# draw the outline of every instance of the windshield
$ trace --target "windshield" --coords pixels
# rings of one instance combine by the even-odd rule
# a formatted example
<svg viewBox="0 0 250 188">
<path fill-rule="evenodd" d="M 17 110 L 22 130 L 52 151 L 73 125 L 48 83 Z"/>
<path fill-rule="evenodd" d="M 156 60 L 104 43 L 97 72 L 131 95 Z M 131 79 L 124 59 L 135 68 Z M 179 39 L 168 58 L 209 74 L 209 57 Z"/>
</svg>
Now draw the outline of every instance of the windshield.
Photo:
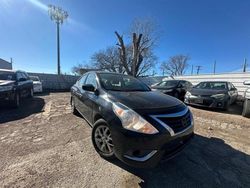
<svg viewBox="0 0 250 188">
<path fill-rule="evenodd" d="M 118 91 L 150 91 L 149 87 L 148 87 L 142 82 L 137 79 L 127 75 L 114 74 L 104 73 L 100 73 L 99 76 L 102 87 L 107 90 Z"/>
<path fill-rule="evenodd" d="M 163 81 L 158 84 L 157 85 L 157 86 L 168 87 L 176 87 L 177 86 L 179 81 L 175 80 L 171 80 L 167 81 Z"/>
<path fill-rule="evenodd" d="M 10 72 L 0 71 L 0 80 L 13 80 L 14 81 L 16 79 L 15 74 L 14 72 Z"/>
<path fill-rule="evenodd" d="M 200 83 L 193 88 L 202 89 L 208 89 L 219 90 L 223 90 L 227 89 L 227 83 L 225 82 L 202 82 Z"/>
<path fill-rule="evenodd" d="M 33 81 L 40 81 L 38 77 L 30 76 L 30 79 Z"/>
</svg>

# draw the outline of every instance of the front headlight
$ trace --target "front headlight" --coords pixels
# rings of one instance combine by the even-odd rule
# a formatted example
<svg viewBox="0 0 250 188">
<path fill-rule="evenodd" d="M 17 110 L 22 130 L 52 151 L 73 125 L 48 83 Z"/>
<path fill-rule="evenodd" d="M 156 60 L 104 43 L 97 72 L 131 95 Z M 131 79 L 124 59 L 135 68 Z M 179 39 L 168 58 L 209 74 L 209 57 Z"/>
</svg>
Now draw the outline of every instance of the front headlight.
<svg viewBox="0 0 250 188">
<path fill-rule="evenodd" d="M 218 99 L 223 99 L 225 96 L 225 94 L 216 94 L 211 96 L 211 97 Z"/>
<path fill-rule="evenodd" d="M 138 114 L 124 105 L 118 102 L 117 103 L 113 103 L 113 110 L 114 112 L 121 121 L 124 128 L 129 130 L 146 134 L 155 134 L 159 132 L 159 131 L 144 119 Z"/>
<path fill-rule="evenodd" d="M 0 86 L 0 91 L 7 91 L 12 90 L 13 87 L 11 86 Z"/>
</svg>

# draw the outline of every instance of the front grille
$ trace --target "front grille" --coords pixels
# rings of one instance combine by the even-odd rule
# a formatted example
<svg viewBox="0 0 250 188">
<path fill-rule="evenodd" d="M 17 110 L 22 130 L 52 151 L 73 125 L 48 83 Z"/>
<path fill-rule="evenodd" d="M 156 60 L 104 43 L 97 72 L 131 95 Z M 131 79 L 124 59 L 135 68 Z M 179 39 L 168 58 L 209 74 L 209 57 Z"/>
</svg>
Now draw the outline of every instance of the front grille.
<svg viewBox="0 0 250 188">
<path fill-rule="evenodd" d="M 181 132 L 182 131 L 191 125 L 191 120 L 192 122 L 191 117 L 189 110 L 184 116 L 178 117 L 159 117 L 158 119 L 171 128 L 174 132 L 175 133 Z"/>
<path fill-rule="evenodd" d="M 150 123 L 153 120 L 160 124 L 163 127 L 168 130 L 171 136 L 175 136 L 175 135 L 180 133 L 186 129 L 192 126 L 192 115 L 188 108 L 187 107 L 179 111 L 175 111 L 174 113 L 170 113 L 160 114 L 150 115 L 151 121 L 149 120 Z M 153 121 L 152 123 L 154 123 Z"/>
</svg>

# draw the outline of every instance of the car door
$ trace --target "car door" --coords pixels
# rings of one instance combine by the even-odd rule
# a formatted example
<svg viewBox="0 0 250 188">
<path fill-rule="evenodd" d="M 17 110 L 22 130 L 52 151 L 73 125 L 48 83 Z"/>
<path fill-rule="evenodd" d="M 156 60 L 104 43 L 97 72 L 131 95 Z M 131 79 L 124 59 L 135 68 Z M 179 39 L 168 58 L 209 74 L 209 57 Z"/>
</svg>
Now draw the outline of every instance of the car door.
<svg viewBox="0 0 250 188">
<path fill-rule="evenodd" d="M 231 83 L 228 83 L 228 92 L 230 96 L 230 104 L 232 104 L 236 99 L 237 90 L 236 89 Z"/>
<path fill-rule="evenodd" d="M 81 100 L 81 105 L 82 113 L 86 120 L 90 122 L 92 122 L 92 118 L 93 108 L 94 102 L 97 100 L 98 96 L 93 92 L 89 91 L 85 91 L 82 93 Z M 97 78 L 95 73 L 89 73 L 89 74 L 86 80 L 85 85 L 91 84 L 92 85 L 97 89 L 98 85 L 97 82 Z"/>
<path fill-rule="evenodd" d="M 28 73 L 22 72 L 21 72 L 23 79 L 24 77 L 23 85 L 25 96 L 31 95 L 30 94 L 32 87 L 33 89 L 33 84 L 28 75 L 26 74 Z"/>
<path fill-rule="evenodd" d="M 180 98 L 183 99 L 186 93 L 187 87 L 186 82 L 184 81 L 180 81 L 179 84 L 179 88 Z"/>
<path fill-rule="evenodd" d="M 84 74 L 77 82 L 73 87 L 72 92 L 73 96 L 72 94 L 73 99 L 71 100 L 74 100 L 75 106 L 80 113 L 82 113 L 81 104 L 81 97 L 83 92 L 84 92 L 82 88 L 82 87 L 85 83 L 86 79 L 88 75 L 88 73 L 86 74 Z"/>
<path fill-rule="evenodd" d="M 231 83 L 230 83 L 232 88 L 231 88 L 233 95 L 232 93 L 233 97 L 233 101 L 231 102 L 235 102 L 236 101 L 238 96 L 238 92 L 234 85 Z"/>
<path fill-rule="evenodd" d="M 17 88 L 20 95 L 20 97 L 24 97 L 26 96 L 26 92 L 25 83 L 26 80 L 23 74 L 21 73 L 23 72 L 17 72 L 16 75 L 18 88 Z"/>
</svg>

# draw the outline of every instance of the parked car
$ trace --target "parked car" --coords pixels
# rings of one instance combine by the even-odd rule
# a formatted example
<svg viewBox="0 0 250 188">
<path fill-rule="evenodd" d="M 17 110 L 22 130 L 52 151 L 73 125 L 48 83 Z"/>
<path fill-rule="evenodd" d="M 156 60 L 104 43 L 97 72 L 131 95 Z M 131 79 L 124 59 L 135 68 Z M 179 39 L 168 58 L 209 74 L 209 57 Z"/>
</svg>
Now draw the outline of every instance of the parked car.
<svg viewBox="0 0 250 188">
<path fill-rule="evenodd" d="M 33 97 L 33 83 L 30 79 L 27 73 L 23 71 L 14 71 L 10 70 L 0 69 L 0 104 L 7 103 L 15 107 L 19 107 L 21 98 L 26 97 Z"/>
<path fill-rule="evenodd" d="M 89 72 L 82 76 L 71 89 L 71 98 L 72 112 L 75 113 L 79 112 L 92 127 L 92 140 L 95 150 L 103 157 L 109 159 L 116 157 L 127 164 L 138 167 L 153 167 L 162 159 L 168 159 L 183 149 L 183 148 L 193 136 L 193 119 L 192 114 L 187 106 L 180 101 L 170 96 L 157 92 L 153 92 L 147 85 L 135 78 L 123 74 L 102 72 Z"/>
<path fill-rule="evenodd" d="M 248 88 L 244 93 L 244 102 L 242 114 L 244 117 L 250 117 L 250 88 Z M 250 85 L 250 81 L 246 81 L 245 80 L 244 85 Z"/>
<path fill-rule="evenodd" d="M 34 93 L 42 93 L 43 91 L 42 83 L 39 78 L 38 76 L 30 76 L 30 78 L 33 82 L 33 89 Z"/>
<path fill-rule="evenodd" d="M 228 82 L 220 81 L 208 81 L 206 82 L 202 82 L 195 86 L 189 91 L 186 93 L 184 102 L 187 104 L 209 107 L 214 108 L 220 108 L 226 110 L 227 110 L 229 106 L 237 100 L 238 94 L 237 90 L 232 83 Z"/>
<path fill-rule="evenodd" d="M 167 94 L 175 97 L 181 100 L 184 100 L 184 95 L 185 97 L 186 92 L 192 88 L 192 84 L 188 81 L 184 80 L 165 80 L 167 81 L 163 81 L 151 87 L 153 91 L 159 91 L 165 94 Z"/>
</svg>

